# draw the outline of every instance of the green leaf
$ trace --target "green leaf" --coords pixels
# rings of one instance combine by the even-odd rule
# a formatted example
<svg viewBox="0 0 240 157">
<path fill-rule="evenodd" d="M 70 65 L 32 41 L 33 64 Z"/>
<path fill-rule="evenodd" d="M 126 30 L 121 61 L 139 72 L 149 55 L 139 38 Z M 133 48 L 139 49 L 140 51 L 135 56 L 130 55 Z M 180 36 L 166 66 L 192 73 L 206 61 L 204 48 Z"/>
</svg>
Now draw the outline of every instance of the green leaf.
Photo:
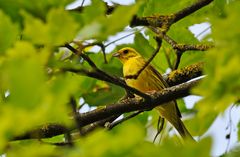
<svg viewBox="0 0 240 157">
<path fill-rule="evenodd" d="M 205 111 L 205 113 L 201 110 L 200 109 L 200 113 L 195 116 L 194 118 L 185 120 L 184 123 L 193 136 L 197 136 L 202 135 L 206 132 L 213 123 L 217 117 L 218 113 L 214 112 L 211 112 Z M 198 108 L 200 108 L 199 106 Z M 199 125 L 200 124 L 202 125 Z"/>
<path fill-rule="evenodd" d="M 140 4 L 133 4 L 135 5 L 125 6 L 118 6 L 114 11 L 109 17 L 105 17 L 99 16 L 93 21 L 83 27 L 80 31 L 78 35 L 78 38 L 81 40 L 86 39 L 90 39 L 94 38 L 99 40 L 101 41 L 105 40 L 111 35 L 113 35 L 122 30 L 127 26 L 132 18 L 133 15 L 137 12 L 139 5 Z M 124 18 L 122 18 L 122 15 L 124 15 Z M 89 10 L 92 11 L 94 10 Z M 127 15 L 126 13 L 127 11 Z"/>
<path fill-rule="evenodd" d="M 84 9 L 82 13 L 81 14 L 82 21 L 83 21 L 85 25 L 86 25 L 95 21 L 97 21 L 101 19 L 104 19 L 105 17 L 106 9 L 104 1 L 94 0 L 92 0 L 91 3 L 91 5 L 84 7 Z"/>
<path fill-rule="evenodd" d="M 142 127 L 138 125 L 130 123 L 124 125 L 116 127 L 110 132 L 102 131 L 98 131 L 85 138 L 85 140 L 81 140 L 80 139 L 78 148 L 80 147 L 82 151 L 75 153 L 78 156 L 84 156 L 88 157 L 93 156 L 113 156 L 117 157 L 126 156 L 131 156 L 131 152 L 132 152 L 137 149 L 138 149 L 139 144 L 141 144 L 144 137 L 144 133 Z M 104 141 L 104 144 L 102 144 L 102 141 Z"/>
<path fill-rule="evenodd" d="M 175 155 L 177 151 L 179 157 L 191 157 L 193 156 L 198 157 L 207 156 L 205 157 L 210 157 L 211 140 L 210 138 L 206 138 L 204 139 L 203 139 L 196 144 L 195 143 L 187 144 L 182 147 L 175 144 L 174 141 L 170 141 L 163 145 L 160 150 L 160 154 L 162 154 L 167 157 L 170 157 Z M 169 148 L 172 148 L 170 149 L 175 151 L 169 151 Z"/>
<path fill-rule="evenodd" d="M 194 35 L 191 31 L 190 33 L 189 27 L 194 24 L 191 20 L 185 19 L 182 20 L 171 26 L 171 28 L 168 33 L 169 36 L 179 44 L 190 44 L 188 45 L 200 44 L 198 40 Z M 194 64 L 194 63 L 203 61 L 205 56 L 205 52 L 201 51 L 187 51 L 183 53 L 179 67 L 180 68 L 182 68 L 188 65 Z M 175 54 L 176 53 L 173 49 L 170 53 L 174 53 L 174 59 L 173 58 L 173 57 L 170 59 L 174 60 L 175 60 L 176 55 Z M 206 43 L 201 43 L 204 44 L 208 44 Z M 174 63 L 174 61 L 171 62 Z"/>
<path fill-rule="evenodd" d="M 109 35 L 113 35 L 120 31 L 122 31 L 130 22 L 130 21 L 135 13 L 136 13 L 139 7 L 139 3 L 136 3 L 136 4 L 128 6 L 121 6 L 117 7 L 115 11 L 113 13 L 109 18 L 108 20 L 104 21 L 102 21 L 104 25 L 102 30 L 104 33 L 104 35 L 100 37 L 102 40 L 106 39 Z M 121 17 L 124 15 L 124 18 Z M 122 20 L 119 20 L 120 19 Z"/>
<path fill-rule="evenodd" d="M 141 33 L 137 33 L 136 35 L 135 33 L 134 42 L 134 48 L 142 55 L 146 58 L 152 57 L 151 56 L 153 53 L 155 49 L 151 46 L 149 42 Z"/>
<path fill-rule="evenodd" d="M 19 145 L 15 144 L 10 151 L 7 151 L 6 155 L 10 157 L 22 156 L 27 157 L 31 157 L 35 156 L 38 157 L 43 156 L 47 157 L 52 156 L 59 156 L 64 152 L 60 150 L 57 151 L 55 146 L 48 144 L 42 144 L 39 142 L 33 141 L 29 141 L 27 142 L 21 142 Z"/>
<path fill-rule="evenodd" d="M 186 105 L 183 99 L 177 99 L 177 104 L 179 108 L 179 110 L 182 112 L 180 113 L 188 112 L 188 108 L 187 110 Z"/>
<path fill-rule="evenodd" d="M 78 23 L 75 20 L 66 10 L 60 8 L 56 9 L 51 9 L 47 15 L 47 20 L 45 24 L 41 19 L 39 19 L 35 18 L 31 15 L 25 12 L 22 12 L 23 16 L 24 16 L 25 22 L 24 37 L 30 40 L 32 40 L 33 43 L 37 44 L 58 45 L 64 44 L 64 43 L 72 41 L 76 35 L 77 31 L 79 27 Z"/>
<path fill-rule="evenodd" d="M 42 141 L 50 143 L 57 143 L 64 142 L 65 138 L 64 135 L 57 135 L 59 136 L 55 136 L 50 138 L 42 139 Z"/>
<path fill-rule="evenodd" d="M 156 14 L 161 14 L 165 15 L 167 14 L 171 14 L 177 11 L 178 11 L 184 7 L 189 5 L 193 1 L 189 0 L 182 0 L 177 2 L 179 3 L 174 3 L 177 1 L 171 0 L 157 0 L 159 1 L 153 0 L 147 0 L 142 15 L 144 16 L 148 16 Z"/>
<path fill-rule="evenodd" d="M 8 87 L 10 91 L 10 101 L 12 105 L 16 105 L 16 107 L 23 107 L 30 108 L 35 107 L 35 106 L 40 100 L 41 94 L 44 90 L 43 86 L 44 84 L 45 77 L 44 72 L 42 68 L 42 65 L 38 57 L 37 52 L 34 47 L 30 44 L 25 42 L 17 42 L 14 48 L 10 49 L 7 53 L 9 57 L 4 69 L 5 71 L 6 69 L 4 77 L 8 79 L 5 83 Z M 28 97 L 31 95 L 31 98 Z"/>
<path fill-rule="evenodd" d="M 107 73 L 112 75 L 121 77 L 122 75 L 122 63 L 120 63 L 120 61 L 113 57 L 112 58 L 112 54 L 107 54 L 107 56 L 106 56 L 108 61 L 107 65 L 106 63 L 104 63 L 101 65 L 101 69 L 104 69 L 105 73 L 106 71 Z"/>
<path fill-rule="evenodd" d="M 1 129 L 0 130 L 0 150 L 2 149 L 8 140 L 33 128 L 42 124 L 60 122 L 67 125 L 69 122 L 68 113 L 70 112 L 68 104 L 70 95 L 75 95 L 78 90 L 80 84 L 74 76 L 68 73 L 64 75 L 60 75 L 47 80 L 45 65 L 50 53 L 46 48 L 40 49 L 35 49 L 32 44 L 25 42 L 17 42 L 13 48 L 7 51 L 7 58 L 5 58 L 0 66 L 1 71 L 0 76 L 1 81 L 0 83 L 0 87 L 4 89 L 8 89 L 10 93 L 7 100 L 1 103 L 0 109 L 3 112 L 0 116 Z M 16 124 L 20 125 L 16 128 Z"/>
<path fill-rule="evenodd" d="M 199 51 L 188 51 L 184 53 L 183 53 L 180 64 L 179 63 L 179 68 L 183 68 L 189 65 L 193 65 L 192 64 L 205 61 L 205 53 L 207 52 Z"/>
<path fill-rule="evenodd" d="M 50 39 L 50 41 L 56 45 L 64 44 L 64 43 L 72 41 L 76 34 L 79 27 L 78 23 L 77 23 L 71 15 L 65 10 L 61 8 L 57 8 L 59 9 L 54 9 L 50 10 L 47 16 L 48 27 L 48 31 Z M 64 22 L 64 26 L 63 24 Z M 59 27 L 60 26 L 62 27 Z"/>
<path fill-rule="evenodd" d="M 22 24 L 22 17 L 20 13 L 21 10 L 24 10 L 28 12 L 33 16 L 34 16 L 43 20 L 46 19 L 46 16 L 49 10 L 53 8 L 59 8 L 57 7 L 65 8 L 67 4 L 69 4 L 74 1 L 72 0 L 49 0 L 41 1 L 43 0 L 35 1 L 33 4 L 31 0 L 8 0 L 7 4 L 5 0 L 0 0 L 0 4 L 1 8 L 4 12 L 10 16 L 13 21 L 21 22 Z"/>
<path fill-rule="evenodd" d="M 195 93 L 200 94 L 205 98 L 199 102 L 199 106 L 197 108 L 202 116 L 201 118 L 206 118 L 205 114 L 212 113 L 218 113 L 222 112 L 233 103 L 239 99 L 240 91 L 240 71 L 235 68 L 239 66 L 240 55 L 239 51 L 240 45 L 239 47 L 240 37 L 239 22 L 235 22 L 235 20 L 238 16 L 238 9 L 240 6 L 240 2 L 234 2 L 227 7 L 226 8 L 226 16 L 225 18 L 213 15 L 211 19 L 213 27 L 213 35 L 215 42 L 216 47 L 212 49 L 207 53 L 206 58 L 206 63 L 205 67 L 204 72 L 207 76 L 201 83 L 194 91 Z M 229 23 L 234 23 L 234 25 L 229 25 Z"/>
<path fill-rule="evenodd" d="M 78 94 L 80 95 L 93 91 L 93 90 L 96 85 L 97 82 L 99 82 L 95 79 L 84 76 L 77 76 L 76 74 L 75 78 L 76 80 L 79 84 Z"/>
<path fill-rule="evenodd" d="M 114 85 L 109 85 L 111 86 L 106 86 L 98 89 L 98 87 L 96 87 L 96 91 L 88 93 L 83 94 L 83 99 L 84 97 L 85 102 L 91 106 L 98 106 L 107 105 L 115 102 L 121 98 L 124 94 L 124 90 L 121 88 Z"/>
<path fill-rule="evenodd" d="M 144 112 L 140 114 L 136 117 L 137 122 L 139 122 L 142 126 L 146 126 L 148 124 L 149 120 L 149 113 L 148 112 Z M 148 128 L 144 129 L 147 130 L 147 129 Z"/>
<path fill-rule="evenodd" d="M 218 14 L 218 16 L 223 17 L 227 16 L 226 15 L 225 8 L 225 6 L 228 2 L 225 0 L 219 0 L 217 1 L 213 1 L 213 9 L 212 9 L 214 13 L 214 14 Z"/>
<path fill-rule="evenodd" d="M 13 45 L 13 44 L 17 39 L 17 35 L 18 37 L 19 33 L 18 25 L 13 23 L 12 22 L 10 18 L 0 10 L 0 17 L 1 21 L 0 26 L 0 54 L 5 52 L 9 47 Z"/>
</svg>

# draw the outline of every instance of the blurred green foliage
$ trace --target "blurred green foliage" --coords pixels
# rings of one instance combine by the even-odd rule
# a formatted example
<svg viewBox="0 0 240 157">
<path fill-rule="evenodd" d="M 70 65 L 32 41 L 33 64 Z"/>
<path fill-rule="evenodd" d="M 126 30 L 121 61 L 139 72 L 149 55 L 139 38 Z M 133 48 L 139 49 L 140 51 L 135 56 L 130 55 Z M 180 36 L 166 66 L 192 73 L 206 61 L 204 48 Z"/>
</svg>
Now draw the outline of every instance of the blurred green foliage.
<svg viewBox="0 0 240 157">
<path fill-rule="evenodd" d="M 63 72 L 61 68 L 75 67 L 90 70 L 90 66 L 80 58 L 64 48 L 58 48 L 76 39 L 81 43 L 96 41 L 105 43 L 109 37 L 125 29 L 134 15 L 142 16 L 165 15 L 177 12 L 193 2 L 189 0 L 182 0 L 177 3 L 173 0 L 138 0 L 135 4 L 117 7 L 111 15 L 106 15 L 106 7 L 104 2 L 99 0 L 92 0 L 92 3 L 80 12 L 66 10 L 66 6 L 74 0 L 41 0 L 32 2 L 31 0 L 0 0 L 0 116 L 0 152 L 10 157 L 15 156 L 31 157 L 36 156 L 64 156 L 68 157 L 83 156 L 132 156 L 159 156 L 170 157 L 174 156 L 185 157 L 203 157 L 210 156 L 211 150 L 211 138 L 203 138 L 197 143 L 182 144 L 175 136 L 170 136 L 166 127 L 165 136 L 158 146 L 150 142 L 155 133 L 151 128 L 156 129 L 158 115 L 155 111 L 145 112 L 110 131 L 98 130 L 85 137 L 80 138 L 73 146 L 66 146 L 60 147 L 51 144 L 64 141 L 64 136 L 60 135 L 52 138 L 43 140 L 9 141 L 13 138 L 41 125 L 58 122 L 67 126 L 72 126 L 73 121 L 69 116 L 72 111 L 69 104 L 70 97 L 74 97 L 77 101 L 81 98 L 85 104 L 91 107 L 101 107 L 117 101 L 124 96 L 124 90 L 117 86 L 79 74 L 68 72 Z M 207 62 L 203 73 L 207 75 L 202 83 L 193 90 L 194 94 L 202 95 L 203 99 L 193 108 L 199 112 L 186 122 L 188 128 L 193 135 L 199 136 L 206 132 L 219 114 L 225 111 L 227 107 L 239 100 L 240 90 L 240 71 L 238 70 L 240 58 L 239 48 L 240 38 L 239 12 L 240 2 L 218 0 L 176 23 L 170 28 L 168 35 L 178 43 L 195 44 L 200 42 L 189 30 L 189 26 L 204 22 L 211 24 L 211 33 L 203 41 L 213 41 L 216 47 L 206 52 L 194 51 L 183 53 L 180 68 L 201 61 Z M 156 46 L 153 32 L 146 29 L 135 34 L 133 43 L 117 45 L 115 50 L 125 46 L 131 46 L 141 53 L 146 59 L 150 57 Z M 110 74 L 117 76 L 122 76 L 121 70 L 122 66 L 119 61 L 111 57 L 112 53 L 106 54 L 107 63 L 104 62 L 102 50 L 94 53 L 90 47 L 85 49 L 85 54 L 89 56 L 99 68 Z M 169 44 L 163 41 L 161 49 L 152 63 L 161 73 L 171 70 L 176 58 L 175 52 Z M 187 108 L 185 103 L 181 98 L 178 103 L 182 112 L 187 114 L 193 112 Z M 237 156 L 233 153 L 228 156 Z M 238 130 L 238 138 L 240 137 Z"/>
<path fill-rule="evenodd" d="M 206 122 L 211 122 L 212 117 L 217 115 L 222 112 L 233 103 L 239 100 L 240 90 L 240 72 L 237 68 L 240 62 L 239 44 L 240 40 L 240 31 L 239 29 L 240 23 L 236 22 L 236 18 L 238 17 L 238 11 L 240 7 L 240 2 L 234 2 L 225 7 L 225 14 L 224 18 L 221 14 L 214 14 L 209 16 L 212 26 L 212 37 L 215 42 L 216 48 L 212 49 L 207 53 L 206 58 L 205 74 L 207 75 L 206 79 L 193 91 L 196 93 L 202 95 L 204 99 L 197 104 L 196 108 L 198 109 L 199 113 L 196 118 L 197 118 L 199 122 L 204 118 Z M 202 133 L 209 127 L 211 123 L 205 127 Z M 197 126 L 193 124 L 194 127 L 199 127 L 199 125 Z"/>
</svg>

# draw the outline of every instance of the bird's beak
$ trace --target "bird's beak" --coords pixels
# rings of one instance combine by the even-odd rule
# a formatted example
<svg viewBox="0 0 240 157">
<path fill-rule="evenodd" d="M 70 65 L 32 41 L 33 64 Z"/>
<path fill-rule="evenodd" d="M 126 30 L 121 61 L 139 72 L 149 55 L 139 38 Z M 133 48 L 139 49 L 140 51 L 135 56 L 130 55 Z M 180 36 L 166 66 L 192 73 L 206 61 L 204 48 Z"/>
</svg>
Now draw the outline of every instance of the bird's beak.
<svg viewBox="0 0 240 157">
<path fill-rule="evenodd" d="M 114 57 L 119 57 L 121 55 L 117 52 L 112 55 Z"/>
</svg>

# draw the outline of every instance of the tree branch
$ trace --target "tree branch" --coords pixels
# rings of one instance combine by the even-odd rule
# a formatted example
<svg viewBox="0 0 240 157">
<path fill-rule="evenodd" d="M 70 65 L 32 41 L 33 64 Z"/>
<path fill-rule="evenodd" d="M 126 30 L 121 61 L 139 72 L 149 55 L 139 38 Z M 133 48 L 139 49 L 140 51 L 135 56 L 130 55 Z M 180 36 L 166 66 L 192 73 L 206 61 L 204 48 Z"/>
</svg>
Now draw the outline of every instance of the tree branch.
<svg viewBox="0 0 240 157">
<path fill-rule="evenodd" d="M 67 133 L 69 129 L 63 125 L 59 124 L 55 124 L 51 123 L 52 124 L 47 124 L 41 127 L 39 127 L 31 131 L 30 131 L 23 135 L 17 136 L 12 139 L 12 141 L 17 140 L 30 139 L 34 139 L 49 138 L 54 136 L 63 134 Z"/>
<path fill-rule="evenodd" d="M 133 98 L 113 104 L 108 105 L 104 107 L 91 111 L 85 113 L 77 114 L 78 118 L 76 118 L 78 121 L 78 126 L 83 127 L 93 123 L 97 124 L 101 124 L 105 123 L 107 118 L 116 118 L 114 117 L 124 113 L 129 112 L 141 110 L 150 110 L 154 108 L 155 107 L 167 102 L 183 97 L 190 95 L 190 89 L 194 86 L 199 82 L 199 80 L 195 80 L 190 82 L 189 82 L 168 88 L 161 90 L 163 91 L 156 92 L 150 95 L 151 96 L 151 100 L 145 100 L 141 98 L 137 97 L 138 98 Z M 56 124 L 48 124 L 43 127 L 39 128 L 36 129 L 25 134 L 21 136 L 17 136 L 11 140 L 14 140 L 33 139 L 48 138 L 68 132 L 69 130 L 73 130 L 73 128 L 69 129 L 68 129 L 62 125 Z M 94 129 L 90 127 L 86 130 L 90 129 Z"/>
<path fill-rule="evenodd" d="M 83 126 L 87 125 L 101 119 L 104 119 L 110 116 L 117 115 L 128 112 L 136 111 L 141 110 L 150 110 L 155 107 L 167 102 L 183 97 L 188 96 L 190 93 L 190 89 L 194 86 L 199 82 L 199 80 L 196 80 L 189 82 L 175 86 L 163 89 L 162 91 L 156 92 L 150 95 L 151 96 L 151 100 L 145 100 L 139 97 L 135 98 L 128 99 L 125 101 L 112 104 L 106 106 L 95 110 L 84 113 L 79 114 L 79 119 L 80 119 L 79 123 L 82 127 Z"/>
<path fill-rule="evenodd" d="M 196 2 L 189 6 L 173 14 L 169 15 L 159 15 L 144 17 L 140 17 L 134 16 L 130 24 L 131 27 L 138 26 L 146 26 L 159 27 L 166 32 L 172 24 L 173 24 L 191 14 L 205 6 L 206 6 L 212 2 L 214 0 L 197 0 Z"/>
<path fill-rule="evenodd" d="M 192 79 L 196 78 L 200 76 L 202 76 L 204 63 L 202 62 L 200 62 L 198 63 L 184 67 L 184 68 L 172 71 L 170 74 L 164 75 L 163 76 L 164 80 L 165 79 L 169 86 L 172 86 L 183 83 Z"/>
<path fill-rule="evenodd" d="M 156 39 L 157 43 L 157 47 L 154 51 L 152 55 L 147 61 L 144 65 L 145 66 L 140 67 L 142 68 L 138 70 L 136 74 L 132 75 L 129 75 L 125 76 L 125 79 L 137 79 L 138 77 L 141 73 L 150 63 L 152 61 L 159 51 L 161 47 L 162 41 L 163 40 L 157 37 Z"/>
<path fill-rule="evenodd" d="M 81 129 L 80 132 L 81 135 L 85 135 L 89 132 L 93 130 L 98 127 L 103 127 L 106 122 L 110 122 L 116 119 L 120 114 L 125 113 L 125 109 L 123 110 L 121 106 L 119 109 L 115 109 L 113 110 L 118 110 L 119 114 L 111 113 L 112 111 L 108 111 L 107 107 L 104 107 L 106 108 L 100 110 L 98 109 L 91 111 L 90 115 L 91 115 L 95 118 L 89 122 L 88 123 L 84 122 L 86 124 L 79 123 L 79 121 L 82 121 L 81 117 L 83 116 L 76 115 L 75 120 L 77 119 L 78 126 L 77 127 Z M 70 130 L 76 129 L 77 128 L 73 126 L 69 128 L 68 128 L 63 125 L 59 124 L 48 124 L 41 127 L 39 127 L 31 131 L 30 131 L 23 135 L 18 136 L 12 139 L 13 140 L 33 139 L 48 138 L 58 135 L 63 134 Z M 167 81 L 170 86 L 176 85 L 187 81 L 197 77 L 201 76 L 202 74 L 203 63 L 196 63 L 198 64 L 191 65 L 186 67 L 182 69 L 176 70 L 167 75 L 163 75 L 163 78 Z M 122 102 L 123 104 L 128 103 L 130 107 L 133 104 L 137 105 L 136 103 L 140 102 L 143 100 L 139 100 L 135 99 L 127 99 Z M 99 118 L 101 119 L 96 118 L 100 115 L 94 116 L 94 112 L 99 115 L 99 112 L 103 112 L 103 110 L 107 110 L 104 112 L 108 112 L 108 114 L 113 116 L 105 116 L 108 118 Z M 185 89 L 188 87 L 190 89 L 195 84 L 194 82 L 189 85 L 189 83 L 186 85 L 183 84 L 179 87 L 173 87 L 175 88 L 179 90 L 174 92 L 181 92 L 181 90 L 177 88 L 181 88 L 185 85 Z M 88 118 L 91 119 L 91 116 L 89 118 L 89 113 L 82 113 L 85 114 L 84 119 Z M 185 96 L 188 95 L 188 91 L 189 90 L 185 90 L 186 94 Z M 161 92 L 165 93 L 168 89 L 168 88 Z M 172 92 L 172 98 L 175 98 L 175 96 Z M 161 97 L 165 97 L 164 93 Z M 112 107 L 116 106 L 112 103 Z M 85 72 L 87 72 L 88 73 L 89 72 L 85 70 Z M 92 77 L 91 75 L 86 75 Z M 118 104 L 122 104 L 120 103 L 115 103 Z M 159 103 L 157 104 L 160 104 L 160 100 Z M 151 102 L 152 103 L 147 103 L 149 104 L 153 103 Z M 78 69 L 77 72 L 79 72 Z"/>
<path fill-rule="evenodd" d="M 197 3 L 194 3 L 191 5 L 179 11 L 174 14 L 175 18 L 174 17 L 173 23 L 174 23 L 182 19 L 198 10 L 205 6 L 206 6 L 212 2 L 214 0 L 199 0 L 197 1 L 195 2 Z"/>
<path fill-rule="evenodd" d="M 196 2 L 187 7 L 180 10 L 173 14 L 169 15 L 157 15 L 145 17 L 140 17 L 134 16 L 131 21 L 130 24 L 131 27 L 140 26 L 146 26 L 159 27 L 165 29 L 163 30 L 168 30 L 170 26 L 178 21 L 195 12 L 205 6 L 206 6 L 212 2 L 214 0 L 197 0 Z M 119 5 L 120 4 L 116 4 L 112 6 L 111 6 L 106 3 L 105 2 L 106 8 L 106 14 L 108 15 L 112 13 Z M 84 7 L 80 6 L 73 9 L 68 10 L 70 11 L 74 11 L 81 12 L 84 10 Z"/>
<path fill-rule="evenodd" d="M 162 30 L 158 28 L 153 27 L 149 27 L 151 30 L 157 34 L 158 34 L 167 42 L 172 46 L 176 53 L 177 58 L 176 59 L 174 67 L 173 71 L 174 69 L 175 71 L 178 67 L 180 63 L 181 58 L 183 53 L 187 51 L 192 50 L 205 51 L 215 46 L 211 45 L 199 44 L 196 45 L 186 44 L 180 44 L 178 43 L 170 37 L 164 32 L 162 32 Z"/>
</svg>

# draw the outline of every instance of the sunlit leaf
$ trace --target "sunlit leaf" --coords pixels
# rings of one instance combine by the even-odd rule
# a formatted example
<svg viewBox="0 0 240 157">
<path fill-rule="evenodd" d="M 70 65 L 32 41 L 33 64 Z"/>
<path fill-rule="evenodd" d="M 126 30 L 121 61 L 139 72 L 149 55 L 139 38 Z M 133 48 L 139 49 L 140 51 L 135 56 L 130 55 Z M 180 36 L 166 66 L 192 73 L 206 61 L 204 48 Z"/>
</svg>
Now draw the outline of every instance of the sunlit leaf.
<svg viewBox="0 0 240 157">
<path fill-rule="evenodd" d="M 125 6 L 121 6 L 117 7 L 113 13 L 108 17 L 103 18 L 102 16 L 91 22 L 87 25 L 79 32 L 78 37 L 80 39 L 88 39 L 95 38 L 101 40 L 106 40 L 109 35 L 113 35 L 122 30 L 127 26 L 132 18 L 132 16 L 136 13 L 139 6 L 138 4 L 134 4 L 136 5 Z M 123 14 L 124 16 L 124 18 L 121 18 Z M 127 15 L 126 13 L 127 11 Z"/>
<path fill-rule="evenodd" d="M 41 1 L 43 0 L 35 1 L 33 4 L 31 0 L 8 0 L 7 2 L 4 0 L 0 0 L 0 5 L 2 10 L 10 16 L 11 16 L 12 20 L 15 21 L 22 22 L 22 18 L 20 12 L 20 10 L 24 10 L 28 12 L 34 16 L 39 18 L 43 20 L 44 19 L 46 18 L 46 15 L 50 9 L 60 7 L 64 8 L 68 4 L 69 4 L 74 1 L 72 0 L 53 0 Z"/>
<path fill-rule="evenodd" d="M 240 71 L 235 69 L 239 66 L 240 53 L 238 53 L 239 47 L 240 32 L 238 28 L 239 28 L 239 23 L 235 23 L 234 25 L 230 25 L 227 23 L 233 23 L 238 16 L 238 9 L 240 3 L 237 2 L 230 5 L 226 9 L 226 18 L 218 17 L 214 16 L 211 18 L 213 25 L 213 36 L 216 42 L 216 48 L 212 49 L 207 54 L 207 61 L 205 70 L 205 74 L 208 76 L 202 81 L 202 83 L 193 91 L 204 96 L 204 99 L 200 101 L 198 106 L 199 114 L 205 117 L 207 117 L 203 115 L 210 113 L 217 113 L 222 112 L 230 105 L 239 99 L 240 91 Z M 227 30 L 231 30 L 224 33 L 221 33 Z"/>
<path fill-rule="evenodd" d="M 189 5 L 193 1 L 187 0 L 182 0 L 177 2 L 176 4 L 174 0 L 166 0 L 168 1 L 162 0 L 157 1 L 155 0 L 147 0 L 142 15 L 145 16 L 147 16 L 155 14 L 166 14 L 176 12 L 181 9 L 185 6 Z"/>
<path fill-rule="evenodd" d="M 40 19 L 35 18 L 29 14 L 25 12 L 22 12 L 23 16 L 24 14 L 25 22 L 24 37 L 28 39 L 33 41 L 36 44 L 60 45 L 70 41 L 73 40 L 76 35 L 77 30 L 79 26 L 74 19 L 66 10 L 58 8 L 60 9 L 51 9 L 47 15 L 46 23 L 44 22 Z"/>
<path fill-rule="evenodd" d="M 12 22 L 10 18 L 0 10 L 0 17 L 1 21 L 0 26 L 0 54 L 5 52 L 6 49 L 13 45 L 13 43 L 17 40 L 17 36 L 19 35 L 18 25 L 13 23 Z"/>
<path fill-rule="evenodd" d="M 124 90 L 119 87 L 112 85 L 106 85 L 101 87 L 97 86 L 95 87 L 94 91 L 93 91 L 89 93 L 85 93 L 83 96 L 83 99 L 84 97 L 86 103 L 92 106 L 107 105 L 111 103 L 113 103 L 120 99 L 124 94 Z"/>
<path fill-rule="evenodd" d="M 68 115 L 70 112 L 68 104 L 69 102 L 69 97 L 77 91 L 79 83 L 72 75 L 61 75 L 56 78 L 52 78 L 51 80 L 47 80 L 44 65 L 48 57 L 49 53 L 47 49 L 37 50 L 30 43 L 24 42 L 18 42 L 13 48 L 8 50 L 7 54 L 8 58 L 2 63 L 0 76 L 2 81 L 1 84 L 5 89 L 8 89 L 10 94 L 7 99 L 1 107 L 2 114 L 0 120 L 1 126 L 0 137 L 2 145 L 0 145 L 1 150 L 7 139 L 10 139 L 17 135 L 23 134 L 26 131 L 32 129 L 37 126 L 48 123 L 61 122 L 67 124 L 69 121 Z M 20 126 L 16 127 L 16 122 Z"/>
<path fill-rule="evenodd" d="M 45 145 L 40 143 L 41 142 L 27 142 L 23 143 L 23 141 L 21 144 L 17 145 L 15 144 L 11 150 L 6 153 L 7 156 L 11 157 L 22 156 L 26 157 L 30 157 L 37 156 L 35 157 L 46 156 L 60 156 L 60 154 L 64 152 L 60 151 L 57 151 L 55 146 L 50 145 L 46 144 Z"/>
</svg>

